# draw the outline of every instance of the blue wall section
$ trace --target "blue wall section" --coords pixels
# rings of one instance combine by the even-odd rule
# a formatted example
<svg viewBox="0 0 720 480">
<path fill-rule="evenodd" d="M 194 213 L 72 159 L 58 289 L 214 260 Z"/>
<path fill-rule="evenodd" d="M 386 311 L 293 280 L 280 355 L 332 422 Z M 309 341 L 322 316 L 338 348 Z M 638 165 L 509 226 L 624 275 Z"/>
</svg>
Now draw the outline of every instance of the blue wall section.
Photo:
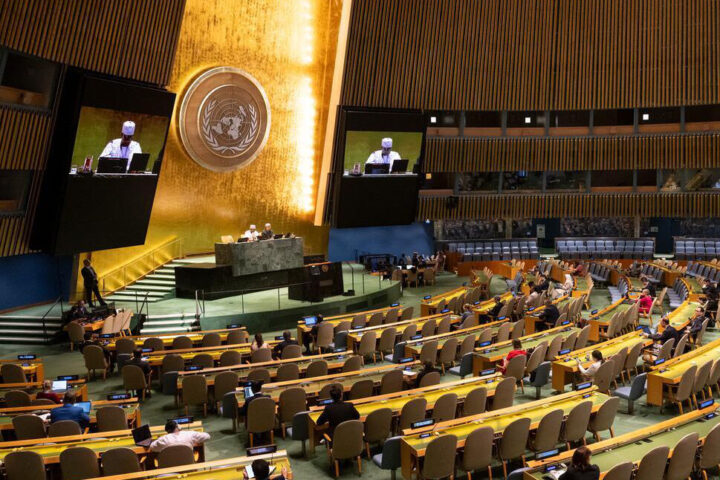
<svg viewBox="0 0 720 480">
<path fill-rule="evenodd" d="M 0 310 L 48 301 L 54 301 L 62 294 L 66 300 L 69 293 L 70 280 L 72 272 L 72 257 L 68 256 L 56 257 L 43 254 L 24 255 L 0 258 Z"/>
<path fill-rule="evenodd" d="M 329 231 L 328 257 L 329 261 L 349 261 L 357 259 L 361 254 L 380 254 L 387 253 L 395 255 L 410 254 L 415 251 L 426 255 L 434 253 L 434 247 L 433 228 L 432 224 L 420 223 L 415 223 L 408 225 L 340 229 L 334 228 Z"/>
</svg>

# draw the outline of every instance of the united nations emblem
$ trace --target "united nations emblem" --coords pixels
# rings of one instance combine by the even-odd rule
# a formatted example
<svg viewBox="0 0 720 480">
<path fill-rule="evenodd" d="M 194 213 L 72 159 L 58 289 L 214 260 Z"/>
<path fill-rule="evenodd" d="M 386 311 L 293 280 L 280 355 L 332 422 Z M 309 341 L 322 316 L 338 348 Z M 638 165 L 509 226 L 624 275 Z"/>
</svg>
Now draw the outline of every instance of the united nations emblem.
<svg viewBox="0 0 720 480">
<path fill-rule="evenodd" d="M 214 171 L 230 171 L 247 166 L 257 157 L 267 142 L 270 126 L 270 109 L 266 94 L 258 82 L 247 73 L 232 67 L 218 67 L 205 72 L 192 82 L 184 95 L 181 105 L 179 117 L 179 129 L 183 145 L 193 160 L 204 167 Z"/>
</svg>

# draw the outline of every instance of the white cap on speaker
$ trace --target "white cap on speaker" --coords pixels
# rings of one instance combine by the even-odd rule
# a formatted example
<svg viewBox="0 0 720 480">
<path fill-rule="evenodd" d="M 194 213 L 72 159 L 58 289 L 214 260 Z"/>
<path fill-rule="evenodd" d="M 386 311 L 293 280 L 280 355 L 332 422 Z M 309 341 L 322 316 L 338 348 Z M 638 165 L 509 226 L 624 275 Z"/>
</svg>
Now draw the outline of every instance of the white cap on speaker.
<svg viewBox="0 0 720 480">
<path fill-rule="evenodd" d="M 123 123 L 122 130 L 122 134 L 130 136 L 134 135 L 135 127 L 135 123 L 131 121 L 127 121 Z"/>
<path fill-rule="evenodd" d="M 392 138 L 386 137 L 387 138 L 383 138 L 381 144 L 383 148 L 391 148 L 393 144 L 393 142 Z"/>
</svg>

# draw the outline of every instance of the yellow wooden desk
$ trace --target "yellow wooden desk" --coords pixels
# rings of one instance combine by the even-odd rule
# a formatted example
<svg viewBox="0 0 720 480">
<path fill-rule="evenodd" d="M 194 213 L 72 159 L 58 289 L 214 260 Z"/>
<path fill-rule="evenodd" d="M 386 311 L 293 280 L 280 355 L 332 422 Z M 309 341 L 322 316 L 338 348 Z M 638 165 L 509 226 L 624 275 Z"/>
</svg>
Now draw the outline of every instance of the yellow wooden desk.
<svg viewBox="0 0 720 480">
<path fill-rule="evenodd" d="M 607 306 L 595 314 L 591 314 L 589 318 L 590 331 L 589 332 L 589 340 L 593 342 L 598 342 L 602 340 L 601 333 L 606 333 L 611 319 L 617 312 L 625 312 L 634 305 L 631 303 L 627 303 L 623 297 L 621 299 Z"/>
<path fill-rule="evenodd" d="M 324 386 L 333 383 L 337 383 L 343 386 L 344 391 L 348 392 L 356 381 L 371 379 L 378 387 L 383 376 L 390 371 L 395 370 L 404 370 L 409 367 L 410 371 L 404 376 L 409 383 L 414 381 L 421 366 L 419 362 L 415 361 L 404 364 L 395 364 L 368 368 L 356 371 L 309 378 L 304 378 L 290 381 L 271 383 L 263 385 L 261 392 L 266 395 L 269 395 L 277 404 L 281 392 L 289 388 L 300 387 L 305 390 L 307 398 L 313 398 L 317 396 Z M 244 397 L 242 389 L 237 389 L 236 394 L 238 407 L 244 406 Z"/>
<path fill-rule="evenodd" d="M 690 323 L 690 319 L 694 314 L 696 308 L 700 306 L 699 302 L 692 301 L 688 298 L 677 308 L 668 314 L 668 318 L 670 323 L 676 330 L 680 331 L 686 328 Z M 662 332 L 663 328 L 658 325 L 658 331 Z"/>
<path fill-rule="evenodd" d="M 3 443 L 0 449 L 0 461 L 4 460 L 5 456 L 16 451 L 31 451 L 39 454 L 43 459 L 46 465 L 56 464 L 59 463 L 59 456 L 64 450 L 74 447 L 83 447 L 88 448 L 94 452 L 99 458 L 104 451 L 120 447 L 125 447 L 131 449 L 139 456 L 148 454 L 148 450 L 144 447 L 136 445 L 134 440 L 132 434 L 127 435 L 117 436 L 109 438 L 103 437 L 86 440 L 73 440 L 60 443 L 54 438 L 46 440 L 54 442 L 51 444 L 38 444 L 37 440 L 31 445 L 14 445 L 21 442 L 9 442 Z M 154 440 L 165 434 L 164 430 L 157 428 L 151 431 Z M 192 428 L 195 431 L 202 431 L 201 424 Z M 195 449 L 203 454 L 203 446 L 200 446 Z"/>
<path fill-rule="evenodd" d="M 458 439 L 458 449 L 463 448 L 468 435 L 477 428 L 488 426 L 493 428 L 496 438 L 501 437 L 506 427 L 514 421 L 520 418 L 531 418 L 531 430 L 536 428 L 542 418 L 551 411 L 561 408 L 566 416 L 573 407 L 584 401 L 590 401 L 594 404 L 591 411 L 595 412 L 609 397 L 596 391 L 596 386 L 585 390 L 563 394 L 494 411 L 444 422 L 425 428 L 404 431 L 401 443 L 401 455 L 402 471 L 404 478 L 410 480 L 412 472 L 419 464 L 420 459 L 425 456 L 425 450 L 430 441 L 439 436 L 449 434 L 456 435 Z"/>
<path fill-rule="evenodd" d="M 496 367 L 507 355 L 513 349 L 512 344 L 512 339 L 508 341 L 499 343 L 484 347 L 479 347 L 475 349 L 473 359 L 473 374 L 475 375 L 484 370 Z M 544 342 L 549 345 L 556 337 L 566 338 L 574 332 L 578 332 L 580 330 L 571 325 L 556 327 L 551 329 L 520 337 L 523 349 L 527 350 L 535 347 Z"/>
<path fill-rule="evenodd" d="M 423 299 L 421 303 L 421 316 L 427 316 L 436 313 L 438 305 L 444 299 L 447 303 L 454 298 L 458 297 L 468 291 L 467 287 L 462 286 L 439 295 L 434 296 L 429 299 Z"/>
<path fill-rule="evenodd" d="M 630 349 L 637 343 L 642 343 L 645 347 L 653 344 L 652 340 L 644 337 L 642 331 L 637 330 L 627 334 L 575 351 L 563 356 L 558 356 L 556 360 L 552 362 L 552 386 L 557 391 L 562 392 L 567 384 L 573 384 L 575 375 L 579 370 L 577 364 L 576 359 L 581 359 L 584 367 L 588 367 L 592 362 L 588 359 L 593 350 L 599 350 L 602 354 L 604 359 L 608 358 L 625 348 Z"/>
<path fill-rule="evenodd" d="M 500 324 L 505 322 L 494 322 L 464 329 L 460 329 L 450 332 L 407 341 L 405 345 L 405 357 L 419 357 L 423 345 L 428 341 L 438 340 L 438 351 L 440 351 L 445 343 L 450 339 L 454 338 L 458 340 L 458 348 L 466 337 L 473 335 L 477 338 L 481 332 L 487 329 L 492 329 L 495 335 Z"/>
<path fill-rule="evenodd" d="M 42 358 L 38 358 L 25 360 L 21 360 L 17 358 L 12 359 L 4 359 L 0 360 L 0 364 L 15 364 L 21 366 L 29 382 L 42 382 L 44 379 L 44 367 Z M 4 384 L 0 383 L 0 388 L 4 388 Z"/>
<path fill-rule="evenodd" d="M 437 324 L 443 317 L 450 317 L 452 325 L 460 323 L 461 317 L 451 313 L 440 313 L 427 316 L 423 316 L 404 321 L 351 330 L 347 334 L 347 350 L 357 351 L 363 335 L 371 331 L 376 333 L 376 342 L 379 342 L 383 332 L 387 329 L 392 328 L 396 328 L 396 337 L 400 338 L 405 328 L 412 324 L 416 325 L 418 333 L 421 331 L 423 325 L 433 319 Z"/>
<path fill-rule="evenodd" d="M 601 479 L 613 467 L 621 463 L 630 461 L 637 465 L 648 452 L 655 448 L 666 446 L 672 451 L 679 440 L 691 433 L 698 433 L 701 444 L 712 429 L 720 423 L 720 415 L 717 415 L 717 404 L 700 410 L 694 411 L 621 435 L 594 443 L 590 447 L 592 451 L 592 463 L 599 466 Z M 547 478 L 547 467 L 557 468 L 571 461 L 574 449 L 540 461 L 530 461 L 527 465 L 530 470 L 524 472 L 524 480 L 543 480 Z M 705 416 L 715 413 L 715 416 L 709 419 Z"/>
<path fill-rule="evenodd" d="M 586 308 L 590 309 L 590 293 L 594 285 L 595 284 L 589 274 L 582 277 L 577 276 L 573 277 L 575 281 L 575 286 L 572 291 L 572 298 L 579 298 L 585 295 L 585 299 L 584 303 Z"/>
<path fill-rule="evenodd" d="M 185 336 L 189 337 L 195 345 L 201 345 L 204 335 L 210 333 L 219 333 L 222 342 L 227 341 L 228 332 L 236 330 L 245 330 L 244 326 L 240 327 L 229 329 L 220 329 L 199 331 L 161 334 L 117 337 L 104 346 L 109 350 L 114 351 L 116 347 L 115 341 L 120 338 L 125 338 L 133 340 L 136 343 L 137 347 L 141 347 L 144 341 L 149 338 L 160 338 L 163 342 L 166 349 L 171 349 L 173 341 L 176 337 Z"/>
<path fill-rule="evenodd" d="M 218 367 L 196 371 L 188 371 L 178 372 L 177 387 L 177 394 L 178 399 L 182 397 L 182 382 L 185 377 L 191 375 L 200 375 L 205 376 L 208 388 L 211 392 L 213 390 L 215 377 L 219 374 L 228 371 L 232 371 L 238 374 L 239 382 L 246 381 L 247 376 L 252 370 L 261 369 L 265 369 L 269 371 L 271 378 L 276 378 L 278 367 L 288 364 L 297 364 L 303 376 L 307 368 L 313 361 L 324 360 L 328 363 L 328 371 L 336 371 L 342 369 L 345 362 L 353 354 L 350 351 L 341 352 L 301 357 L 292 359 L 276 360 L 251 364 L 244 364 L 222 367 Z"/>
<path fill-rule="evenodd" d="M 398 311 L 398 320 L 402 316 L 403 310 L 402 304 L 396 307 L 388 307 L 351 313 L 346 313 L 338 315 L 323 317 L 323 323 L 330 323 L 335 326 L 344 321 L 352 321 L 357 316 L 364 315 L 367 323 L 373 314 L 379 313 L 383 313 L 383 324 L 387 315 L 390 310 L 397 309 Z M 297 322 L 297 338 L 302 339 L 304 334 L 310 332 L 312 328 L 305 325 L 304 319 Z"/>
<path fill-rule="evenodd" d="M 653 405 L 662 406 L 663 402 L 663 398 L 666 391 L 665 385 L 669 386 L 678 384 L 683 373 L 689 368 L 694 365 L 698 367 L 709 361 L 716 361 L 720 356 L 720 338 L 712 342 L 697 348 L 677 357 L 670 359 L 659 365 L 650 367 L 647 377 L 647 403 Z"/>
<path fill-rule="evenodd" d="M 168 355 L 180 355 L 186 362 L 190 362 L 192 358 L 199 354 L 208 354 L 212 356 L 215 361 L 218 361 L 223 353 L 227 351 L 237 351 L 244 357 L 250 358 L 251 354 L 251 343 L 243 343 L 245 344 L 226 345 L 207 347 L 196 347 L 188 349 L 167 350 L 155 351 L 144 354 L 149 364 L 153 369 L 161 366 L 164 357 Z M 274 339 L 272 340 L 265 340 L 271 350 L 283 340 Z"/>
<path fill-rule="evenodd" d="M 703 296 L 702 285 L 700 281 L 696 278 L 692 277 L 685 277 L 680 280 L 684 283 L 688 290 L 688 299 L 692 301 L 698 301 L 699 298 Z"/>
<path fill-rule="evenodd" d="M 524 329 L 524 334 L 529 335 L 535 333 L 537 330 L 537 323 L 541 322 L 540 315 L 545 309 L 545 305 L 541 305 L 531 310 L 527 310 L 524 316 L 524 320 L 525 324 Z M 553 304 L 559 309 L 571 301 L 571 296 L 565 295 L 554 300 Z"/>
<path fill-rule="evenodd" d="M 140 425 L 141 419 L 140 409 L 137 398 L 132 398 L 125 400 L 103 400 L 93 401 L 91 410 L 89 415 L 90 419 L 90 425 L 96 425 L 96 411 L 100 408 L 107 406 L 119 406 L 124 408 L 126 417 L 129 421 L 129 425 L 134 426 Z M 0 430 L 15 430 L 12 421 L 13 417 L 24 414 L 29 414 L 39 411 L 48 411 L 53 409 L 62 407 L 62 403 L 53 405 L 47 405 L 7 408 L 0 409 Z"/>
<path fill-rule="evenodd" d="M 103 480 L 137 480 L 157 478 L 179 478 L 191 480 L 238 480 L 243 478 L 243 474 L 246 466 L 251 465 L 253 461 L 260 459 L 266 460 L 274 469 L 270 478 L 274 479 L 280 475 L 284 467 L 287 471 L 286 479 L 291 480 L 293 477 L 288 456 L 286 450 L 280 450 L 271 454 L 258 455 L 250 457 L 236 457 L 217 460 L 161 469 L 147 470 L 134 473 L 100 477 Z"/>
<path fill-rule="evenodd" d="M 496 274 L 504 277 L 511 280 L 514 279 L 517 274 L 521 269 L 516 263 L 508 262 L 495 262 L 492 266 L 493 272 Z"/>
<path fill-rule="evenodd" d="M 641 292 L 644 287 L 642 282 L 639 277 L 633 277 L 627 276 L 625 277 L 629 282 L 630 291 L 637 292 Z"/>
<path fill-rule="evenodd" d="M 398 416 L 406 403 L 417 398 L 425 398 L 427 402 L 427 411 L 432 410 L 437 400 L 443 395 L 454 392 L 458 397 L 458 404 L 462 405 L 466 397 L 470 392 L 479 387 L 484 387 L 487 392 L 487 398 L 493 398 L 497 385 L 504 377 L 494 373 L 488 376 L 468 378 L 451 382 L 446 382 L 436 385 L 349 401 L 354 404 L 360 415 L 360 420 L 364 422 L 366 418 L 371 412 L 384 408 L 392 409 L 393 416 Z M 312 452 L 322 436 L 322 432 L 326 429 L 326 425 L 318 426 L 317 422 L 325 406 L 316 406 L 310 408 L 309 420 L 310 450 Z"/>
<path fill-rule="evenodd" d="M 20 390 L 29 394 L 32 400 L 34 400 L 38 392 L 42 391 L 42 382 L 29 382 L 25 383 L 17 383 L 1 384 L 0 393 L 4 404 L 4 396 L 7 392 L 15 390 Z M 88 391 L 85 377 L 77 380 L 68 381 L 69 389 L 74 390 L 79 401 L 88 401 Z M 59 391 L 57 392 L 60 396 L 64 395 L 65 391 Z"/>
<path fill-rule="evenodd" d="M 676 270 L 671 269 L 654 261 L 652 262 L 648 262 L 648 265 L 650 265 L 661 270 L 662 272 L 662 282 L 665 286 L 672 287 L 676 279 L 682 276 L 682 273 Z"/>
<path fill-rule="evenodd" d="M 480 322 L 480 316 L 488 313 L 495 305 L 494 297 L 487 300 L 483 301 L 476 305 L 472 309 L 477 321 Z M 501 295 L 501 302 L 505 303 L 514 297 L 513 293 L 508 291 Z"/>
</svg>

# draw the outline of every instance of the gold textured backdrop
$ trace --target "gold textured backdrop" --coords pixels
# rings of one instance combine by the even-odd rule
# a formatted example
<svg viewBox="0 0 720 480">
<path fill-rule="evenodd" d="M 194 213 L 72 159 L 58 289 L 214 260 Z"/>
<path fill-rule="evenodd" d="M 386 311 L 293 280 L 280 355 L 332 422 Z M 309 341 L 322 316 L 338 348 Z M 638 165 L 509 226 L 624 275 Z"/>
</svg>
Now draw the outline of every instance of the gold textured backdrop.
<svg viewBox="0 0 720 480">
<path fill-rule="evenodd" d="M 101 275 L 174 237 L 182 238 L 185 253 L 209 252 L 223 234 L 240 235 L 251 222 L 260 225 L 269 220 L 277 233 L 290 231 L 305 238 L 306 252 L 325 252 L 327 248 L 327 228 L 313 226 L 314 200 L 320 166 L 319 151 L 322 144 L 333 71 L 342 1 L 336 0 L 187 0 L 172 73 L 168 89 L 178 93 L 176 115 L 184 90 L 198 74 L 209 68 L 224 65 L 233 66 L 247 71 L 259 81 L 267 92 L 271 108 L 271 129 L 268 143 L 258 158 L 248 167 L 232 173 L 215 173 L 196 165 L 183 149 L 177 129 L 177 118 L 173 118 L 145 246 L 92 253 L 94 265 Z"/>
</svg>

